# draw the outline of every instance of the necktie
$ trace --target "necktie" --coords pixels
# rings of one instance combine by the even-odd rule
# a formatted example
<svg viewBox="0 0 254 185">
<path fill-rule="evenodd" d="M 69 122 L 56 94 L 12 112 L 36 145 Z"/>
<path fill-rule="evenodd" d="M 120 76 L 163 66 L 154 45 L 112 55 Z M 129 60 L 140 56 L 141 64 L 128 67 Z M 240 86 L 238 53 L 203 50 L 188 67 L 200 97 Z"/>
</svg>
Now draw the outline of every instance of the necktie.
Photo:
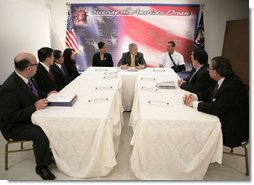
<svg viewBox="0 0 254 185">
<path fill-rule="evenodd" d="M 189 81 L 190 83 L 192 79 L 196 72 L 196 70 L 197 69 L 193 70 L 193 72 L 190 78 L 189 77 Z"/>
<path fill-rule="evenodd" d="M 49 73 L 51 80 L 54 80 L 54 75 L 51 69 L 50 68 Z"/>
<path fill-rule="evenodd" d="M 131 67 L 135 67 L 135 56 L 133 54 L 131 57 Z"/>
<path fill-rule="evenodd" d="M 212 99 L 213 98 L 216 96 L 218 89 L 219 86 L 217 82 L 214 88 L 213 93 Z"/>
<path fill-rule="evenodd" d="M 28 85 L 30 89 L 33 93 L 35 95 L 38 97 L 38 93 L 32 81 L 31 82 L 31 78 L 30 80 L 29 78 Z"/>
</svg>

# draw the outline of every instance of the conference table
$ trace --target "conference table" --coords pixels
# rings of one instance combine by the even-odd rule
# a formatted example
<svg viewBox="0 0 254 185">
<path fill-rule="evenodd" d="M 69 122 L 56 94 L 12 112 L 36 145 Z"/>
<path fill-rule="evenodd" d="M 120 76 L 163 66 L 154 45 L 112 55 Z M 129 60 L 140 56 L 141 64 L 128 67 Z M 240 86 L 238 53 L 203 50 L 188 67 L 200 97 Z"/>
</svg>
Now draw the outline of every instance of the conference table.
<svg viewBox="0 0 254 185">
<path fill-rule="evenodd" d="M 133 135 L 130 144 L 134 146 L 131 156 L 131 169 L 138 179 L 169 179 L 167 180 L 186 179 L 191 180 L 203 178 L 210 163 L 216 162 L 221 163 L 222 157 L 222 136 L 219 119 L 215 116 L 199 112 L 183 104 L 182 97 L 187 92 L 177 87 L 174 89 L 160 89 L 156 88 L 156 83 L 171 80 L 175 82 L 179 79 L 178 75 L 171 69 L 152 68 L 136 71 L 126 71 L 115 67 L 111 68 L 105 67 L 90 67 L 78 77 L 64 88 L 61 93 L 76 93 L 78 97 L 77 103 L 70 107 L 49 106 L 45 109 L 36 111 L 32 116 L 32 122 L 41 127 L 49 138 L 50 144 L 56 163 L 58 169 L 64 173 L 70 176 L 82 178 L 105 176 L 112 170 L 117 163 L 116 158 L 119 146 L 119 140 L 123 124 L 122 111 L 131 111 L 129 124 L 133 129 Z"/>
<path fill-rule="evenodd" d="M 131 145 L 133 145 L 133 150 L 131 156 L 131 168 L 136 177 L 143 180 L 203 180 L 210 163 L 218 162 L 222 163 L 222 138 L 221 125 L 218 117 L 197 111 L 190 107 L 184 105 L 182 97 L 189 92 L 180 89 L 176 83 L 179 77 L 172 69 L 167 69 L 163 70 L 157 69 L 147 69 L 138 73 L 134 92 L 134 99 L 129 123 L 133 130 L 133 136 L 131 140 Z M 160 89 L 156 88 L 157 82 L 173 81 L 175 84 L 175 88 L 169 89 Z"/>
<path fill-rule="evenodd" d="M 123 123 L 122 113 L 123 111 L 121 100 L 121 83 L 115 69 L 105 71 L 97 68 L 90 68 L 84 72 L 78 77 L 64 88 L 61 93 L 69 94 L 73 93 L 78 96 L 78 100 L 71 107 L 53 106 L 49 106 L 45 109 L 36 111 L 32 116 L 32 122 L 41 127 L 48 137 L 57 168 L 64 173 L 70 176 L 82 178 L 105 176 L 110 172 L 117 163 L 116 158 L 119 146 L 119 139 Z"/>
</svg>

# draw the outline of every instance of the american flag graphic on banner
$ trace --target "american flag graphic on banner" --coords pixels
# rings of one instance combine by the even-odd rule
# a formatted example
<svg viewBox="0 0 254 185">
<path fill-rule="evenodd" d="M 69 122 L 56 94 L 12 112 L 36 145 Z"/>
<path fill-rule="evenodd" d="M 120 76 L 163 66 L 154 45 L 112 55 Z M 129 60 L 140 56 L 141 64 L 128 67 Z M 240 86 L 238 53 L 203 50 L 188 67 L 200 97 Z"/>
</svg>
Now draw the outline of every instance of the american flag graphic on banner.
<svg viewBox="0 0 254 185">
<path fill-rule="evenodd" d="M 73 25 L 69 10 L 68 11 L 67 23 L 66 38 L 66 46 L 69 48 L 75 49 L 74 50 L 76 53 L 78 50 L 78 45 L 76 36 L 75 32 L 73 28 Z"/>
<path fill-rule="evenodd" d="M 137 43 L 139 52 L 143 53 L 148 66 L 158 66 L 159 59 L 164 52 L 166 52 L 167 42 L 173 40 L 176 44 L 176 50 L 184 55 L 185 62 L 191 64 L 190 56 L 194 46 L 195 32 L 197 25 L 197 21 L 200 5 L 182 5 L 144 4 L 140 5 L 136 4 L 120 4 L 116 5 L 110 4 L 71 4 L 70 7 L 72 20 L 79 45 L 79 52 L 76 58 L 76 60 L 79 70 L 83 71 L 92 65 L 92 56 L 99 51 L 98 48 L 97 43 L 101 41 L 106 43 L 108 51 L 113 57 L 114 66 L 117 66 L 123 52 L 128 52 L 128 45 L 133 42 Z"/>
</svg>

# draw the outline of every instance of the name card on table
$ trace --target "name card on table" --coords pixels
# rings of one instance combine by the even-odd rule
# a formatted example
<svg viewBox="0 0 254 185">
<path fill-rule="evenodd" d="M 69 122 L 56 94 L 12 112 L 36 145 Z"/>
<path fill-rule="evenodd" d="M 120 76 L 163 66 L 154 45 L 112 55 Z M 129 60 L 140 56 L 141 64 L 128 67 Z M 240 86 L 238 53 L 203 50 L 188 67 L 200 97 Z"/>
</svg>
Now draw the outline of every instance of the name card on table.
<svg viewBox="0 0 254 185">
<path fill-rule="evenodd" d="M 175 89 L 176 88 L 175 83 L 174 81 L 163 81 L 165 82 L 160 82 L 156 84 L 156 87 L 162 89 Z"/>
<path fill-rule="evenodd" d="M 165 101 L 153 100 L 149 100 L 148 103 L 150 105 L 164 106 L 168 106 L 169 104 L 169 102 Z"/>
<path fill-rule="evenodd" d="M 126 70 L 129 72 L 137 72 L 139 70 L 134 67 L 130 67 Z"/>
<path fill-rule="evenodd" d="M 103 79 L 113 79 L 117 78 L 117 75 L 107 75 L 103 76 Z"/>
<path fill-rule="evenodd" d="M 110 99 L 106 98 L 92 98 L 87 101 L 90 103 L 101 103 L 106 102 Z"/>
<path fill-rule="evenodd" d="M 114 88 L 111 86 L 102 86 L 100 87 L 96 87 L 95 90 L 103 90 L 101 91 L 106 90 L 112 90 Z"/>
<path fill-rule="evenodd" d="M 104 75 L 117 75 L 117 72 L 112 71 L 110 72 L 104 72 Z"/>
<path fill-rule="evenodd" d="M 158 92 L 158 89 L 157 88 L 147 87 L 141 87 L 141 90 L 152 92 Z"/>
<path fill-rule="evenodd" d="M 141 80 L 144 81 L 156 81 L 156 79 L 154 78 L 146 77 L 142 77 Z"/>
<path fill-rule="evenodd" d="M 167 70 L 163 69 L 153 69 L 153 72 L 165 72 Z"/>
<path fill-rule="evenodd" d="M 101 68 L 102 69 L 95 69 L 96 72 L 104 72 L 109 70 L 105 69 Z"/>
<path fill-rule="evenodd" d="M 68 93 L 64 93 L 58 92 L 60 93 L 53 93 L 51 94 L 47 97 L 48 101 L 48 106 L 71 106 L 76 102 L 78 98 L 76 94 Z"/>
</svg>

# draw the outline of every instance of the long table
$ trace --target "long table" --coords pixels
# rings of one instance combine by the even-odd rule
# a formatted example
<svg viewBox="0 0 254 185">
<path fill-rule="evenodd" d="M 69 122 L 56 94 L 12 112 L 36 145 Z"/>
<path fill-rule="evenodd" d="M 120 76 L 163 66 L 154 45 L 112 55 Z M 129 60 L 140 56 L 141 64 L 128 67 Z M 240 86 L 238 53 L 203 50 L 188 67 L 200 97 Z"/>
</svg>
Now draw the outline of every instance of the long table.
<svg viewBox="0 0 254 185">
<path fill-rule="evenodd" d="M 118 74 L 116 78 L 111 77 L 115 75 L 104 75 L 105 71 L 101 71 L 101 69 L 91 68 L 85 72 L 62 90 L 63 93 L 74 93 L 78 95 L 78 101 L 71 107 L 62 107 L 50 106 L 43 110 L 36 111 L 32 116 L 32 122 L 40 126 L 49 138 L 50 144 L 56 163 L 58 169 L 66 174 L 70 176 L 82 178 L 105 176 L 110 172 L 117 163 L 116 159 L 116 155 L 118 151 L 119 139 L 123 122 L 122 115 L 123 110 L 121 100 L 121 89 L 122 84 Z M 116 69 L 112 69 L 111 73 L 117 70 Z"/>
<path fill-rule="evenodd" d="M 174 89 L 156 89 L 156 83 L 166 81 L 172 81 L 176 82 L 179 78 L 173 70 L 169 69 L 162 71 L 151 69 L 139 73 L 136 80 L 135 93 L 129 125 L 133 127 L 133 136 L 131 142 L 133 149 L 131 156 L 131 168 L 137 178 L 144 180 L 159 180 L 163 179 L 172 180 L 199 180 L 203 179 L 210 163 L 217 162 L 222 163 L 222 138 L 221 125 L 218 117 L 197 111 L 185 105 L 182 98 L 187 92 L 177 87 Z"/>
<path fill-rule="evenodd" d="M 48 107 L 44 110 L 36 111 L 32 116 L 33 123 L 39 125 L 44 131 L 49 139 L 51 148 L 59 170 L 70 176 L 82 178 L 105 176 L 112 170 L 117 163 L 116 158 L 123 121 L 122 118 L 122 111 L 131 111 L 130 124 L 133 128 L 134 133 L 131 142 L 133 149 L 131 157 L 131 168 L 138 179 L 201 179 L 203 178 L 210 163 L 215 162 L 221 163 L 222 155 L 222 139 L 219 119 L 215 116 L 210 115 L 196 111 L 184 105 L 182 101 L 182 95 L 187 92 L 177 88 L 175 89 L 154 91 L 157 82 L 179 79 L 178 75 L 171 69 L 148 68 L 144 70 L 133 72 L 122 70 L 118 68 L 103 68 L 89 67 L 82 75 L 77 78 L 61 91 L 65 93 L 74 93 L 78 95 L 78 101 L 71 107 Z"/>
</svg>

